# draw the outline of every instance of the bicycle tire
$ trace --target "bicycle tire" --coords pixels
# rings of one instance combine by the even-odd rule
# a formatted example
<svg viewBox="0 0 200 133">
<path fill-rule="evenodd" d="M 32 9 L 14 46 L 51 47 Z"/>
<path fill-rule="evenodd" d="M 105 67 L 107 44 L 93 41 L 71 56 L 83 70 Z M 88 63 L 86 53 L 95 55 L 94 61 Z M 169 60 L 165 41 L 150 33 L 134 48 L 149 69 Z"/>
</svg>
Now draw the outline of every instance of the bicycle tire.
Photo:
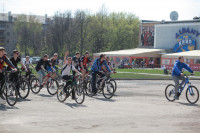
<svg viewBox="0 0 200 133">
<path fill-rule="evenodd" d="M 57 98 L 60 102 L 64 102 L 67 98 L 67 96 L 65 92 L 64 91 L 64 86 L 59 86 L 59 87 L 57 91 Z"/>
<path fill-rule="evenodd" d="M 7 102 L 10 106 L 14 106 L 17 102 L 18 97 L 16 88 L 15 87 L 13 84 L 10 84 L 5 86 L 6 88 L 5 87 L 6 91 L 6 95 L 4 96 L 6 96 L 6 100 Z M 14 97 L 11 97 L 12 96 Z"/>
<path fill-rule="evenodd" d="M 59 86 L 57 81 L 53 79 L 51 79 L 47 84 L 47 90 L 50 95 L 54 95 L 58 93 L 57 92 Z"/>
<path fill-rule="evenodd" d="M 28 81 L 22 79 L 20 82 L 19 95 L 20 98 L 25 99 L 27 98 L 30 92 L 30 87 Z M 24 95 L 23 94 L 22 96 L 23 92 L 25 92 Z"/>
<path fill-rule="evenodd" d="M 103 88 L 103 96 L 107 99 L 111 99 L 113 97 L 114 93 L 114 87 L 112 83 L 108 82 L 106 82 L 104 87 Z M 107 94 L 107 92 L 108 92 L 108 93 Z"/>
<path fill-rule="evenodd" d="M 171 84 L 170 84 L 166 86 L 165 92 L 165 96 L 167 100 L 171 102 L 175 101 L 174 97 L 175 95 L 175 85 Z M 173 99 L 168 98 L 170 97 Z M 169 89 L 169 94 L 168 92 Z M 172 96 L 172 94 L 173 94 L 173 95 Z"/>
<path fill-rule="evenodd" d="M 92 90 L 92 86 L 90 81 L 89 81 L 86 86 L 88 86 L 84 88 L 85 90 L 86 95 L 90 97 L 94 96 L 93 95 Z"/>
<path fill-rule="evenodd" d="M 75 95 L 75 99 L 76 103 L 81 104 L 83 103 L 85 99 L 85 95 L 84 90 L 81 86 L 77 86 L 75 87 L 74 85 L 75 89 L 74 87 Z M 80 101 L 79 102 L 79 100 L 80 100 Z"/>
<path fill-rule="evenodd" d="M 197 87 L 191 85 L 191 86 L 187 88 L 186 93 L 186 98 L 189 103 L 194 104 L 198 101 L 199 97 L 199 92 L 197 88 Z M 197 95 L 197 98 L 193 101 L 190 100 L 189 96 L 195 96 L 193 95 Z M 193 89 L 192 92 L 193 90 L 193 94 L 195 89 L 196 93 L 196 94 L 191 95 L 190 91 L 192 91 L 188 89 Z M 189 92 L 189 93 L 188 94 L 188 92 Z"/>
<path fill-rule="evenodd" d="M 35 79 L 32 79 L 31 84 L 31 90 L 34 94 L 38 94 L 40 91 L 40 84 L 38 79 L 37 78 L 33 78 Z"/>
<path fill-rule="evenodd" d="M 110 79 L 110 82 L 113 84 L 114 88 L 114 94 L 116 92 L 117 88 L 117 84 L 115 80 L 114 79 Z"/>
</svg>

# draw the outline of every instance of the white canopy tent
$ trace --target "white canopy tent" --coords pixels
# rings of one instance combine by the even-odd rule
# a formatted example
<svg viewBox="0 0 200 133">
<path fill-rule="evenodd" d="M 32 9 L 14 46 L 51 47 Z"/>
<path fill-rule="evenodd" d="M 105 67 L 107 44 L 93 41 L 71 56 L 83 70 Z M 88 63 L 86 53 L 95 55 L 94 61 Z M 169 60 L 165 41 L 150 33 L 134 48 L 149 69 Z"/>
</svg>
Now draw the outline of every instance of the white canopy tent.
<svg viewBox="0 0 200 133">
<path fill-rule="evenodd" d="M 162 58 L 177 58 L 181 56 L 182 56 L 188 59 L 200 59 L 200 50 L 192 50 L 194 51 L 189 51 L 176 53 L 166 54 L 162 55 Z"/>
<path fill-rule="evenodd" d="M 101 54 L 105 54 L 107 56 L 127 56 L 142 57 L 152 57 L 159 58 L 161 57 L 160 53 L 165 53 L 165 50 L 163 49 L 154 49 L 140 48 L 137 48 L 133 49 L 122 50 L 114 51 L 104 52 L 98 53 L 94 53 L 93 56 L 99 56 Z"/>
</svg>

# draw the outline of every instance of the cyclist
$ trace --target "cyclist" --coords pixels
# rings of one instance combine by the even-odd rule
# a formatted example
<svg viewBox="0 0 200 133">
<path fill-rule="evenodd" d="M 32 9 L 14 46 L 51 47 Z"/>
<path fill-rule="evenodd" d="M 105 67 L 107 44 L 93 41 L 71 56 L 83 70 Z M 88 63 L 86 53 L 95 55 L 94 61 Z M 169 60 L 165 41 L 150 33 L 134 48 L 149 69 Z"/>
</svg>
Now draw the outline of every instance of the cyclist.
<svg viewBox="0 0 200 133">
<path fill-rule="evenodd" d="M 83 74 L 82 77 L 83 82 L 85 77 L 85 76 L 88 71 L 87 66 L 87 65 L 89 62 L 91 67 L 91 61 L 89 57 L 89 52 L 86 51 L 84 56 L 82 56 L 80 60 L 81 62 L 81 73 Z"/>
<path fill-rule="evenodd" d="M 186 64 L 184 62 L 184 57 L 182 56 L 181 55 L 175 63 L 172 71 L 172 77 L 175 83 L 175 100 L 179 100 L 178 92 L 178 88 L 182 86 L 184 84 L 185 78 L 183 72 L 182 73 L 183 68 L 184 68 L 190 72 L 190 73 L 194 73 L 193 72 L 190 67 Z M 182 81 L 179 87 L 179 79 L 183 80 Z"/>
<path fill-rule="evenodd" d="M 27 71 L 25 77 L 30 76 L 31 73 L 30 68 L 30 64 L 34 70 L 34 67 L 32 63 L 29 59 L 31 57 L 27 56 L 26 57 L 26 58 L 24 62 L 25 67 L 26 65 Z M 24 69 L 22 66 L 22 71 Z"/>
<path fill-rule="evenodd" d="M 10 60 L 15 67 L 16 68 L 19 70 L 18 65 L 19 62 L 25 70 L 26 71 L 27 71 L 26 67 L 23 63 L 20 57 L 20 52 L 17 50 L 13 50 L 13 57 L 10 58 Z M 16 82 L 19 80 L 18 79 L 18 74 L 16 71 L 15 73 L 11 73 L 10 76 L 10 80 L 15 82 L 17 83 L 16 87 L 17 91 L 18 94 L 19 92 L 19 88 L 20 84 Z M 10 71 L 11 70 L 10 66 L 8 66 L 8 70 Z"/>
<path fill-rule="evenodd" d="M 43 86 L 42 83 L 42 79 L 46 74 L 44 73 L 48 71 L 44 68 L 45 64 L 47 66 L 51 66 L 50 69 L 51 67 L 52 71 L 55 71 L 53 67 L 49 64 L 48 59 L 49 56 L 46 54 L 43 56 L 44 57 L 40 59 L 35 68 L 39 76 L 40 88 L 44 87 Z M 54 78 L 55 76 L 55 74 L 51 74 L 50 76 Z"/>
<path fill-rule="evenodd" d="M 102 71 L 102 67 L 105 66 L 109 73 L 110 72 L 112 71 L 110 69 L 106 62 L 106 59 L 105 54 L 101 54 L 100 57 L 95 60 L 91 68 L 92 74 L 92 91 L 93 95 L 96 95 L 97 91 L 96 84 L 95 85 L 96 81 L 96 76 L 97 74 L 101 76 L 102 77 L 105 75 L 100 71 Z M 99 82 L 100 84 L 100 81 Z"/>
<path fill-rule="evenodd" d="M 60 63 L 58 59 L 58 54 L 56 53 L 55 52 L 52 58 L 50 58 L 50 63 L 52 67 L 56 70 L 58 69 L 56 66 L 56 64 L 60 65 Z"/>
<path fill-rule="evenodd" d="M 64 60 L 64 64 L 62 70 L 62 78 L 65 80 L 67 80 L 66 84 L 64 88 L 65 93 L 67 93 L 67 90 L 66 90 L 68 86 L 68 85 L 72 84 L 75 79 L 74 80 L 74 76 L 75 75 L 71 76 L 71 71 L 74 71 L 79 74 L 82 75 L 72 64 L 72 58 L 70 57 L 67 58 L 67 57 L 69 54 L 68 50 L 65 54 Z M 72 99 L 75 99 L 75 93 L 73 89 L 72 94 Z"/>
<path fill-rule="evenodd" d="M 114 72 L 114 68 L 113 68 L 109 58 L 107 55 L 106 60 L 107 64 L 112 72 L 113 70 Z"/>
<path fill-rule="evenodd" d="M 72 65 L 76 67 L 75 68 L 79 71 L 80 71 L 80 53 L 78 52 L 77 51 L 75 55 L 72 59 Z M 77 72 L 73 71 L 73 75 L 75 75 L 75 73 Z"/>
<path fill-rule="evenodd" d="M 2 88 L 4 83 L 4 82 L 5 81 L 1 82 L 4 78 L 3 69 L 4 66 L 3 66 L 5 62 L 12 70 L 17 71 L 17 70 L 10 60 L 5 56 L 6 53 L 4 48 L 2 47 L 0 47 L 0 80 L 1 84 L 0 89 L 0 97 L 5 100 L 5 99 L 2 93 L 4 92 L 2 92 Z"/>
</svg>

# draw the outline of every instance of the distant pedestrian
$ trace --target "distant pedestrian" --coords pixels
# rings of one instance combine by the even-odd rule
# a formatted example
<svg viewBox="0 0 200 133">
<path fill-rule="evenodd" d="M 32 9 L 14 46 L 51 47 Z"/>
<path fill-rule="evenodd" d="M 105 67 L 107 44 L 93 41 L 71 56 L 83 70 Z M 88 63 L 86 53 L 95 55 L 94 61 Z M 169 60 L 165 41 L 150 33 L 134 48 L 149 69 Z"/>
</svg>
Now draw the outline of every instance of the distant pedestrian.
<svg viewBox="0 0 200 133">
<path fill-rule="evenodd" d="M 133 59 L 132 64 L 132 70 L 135 66 L 133 65 L 135 65 L 135 61 Z"/>
</svg>

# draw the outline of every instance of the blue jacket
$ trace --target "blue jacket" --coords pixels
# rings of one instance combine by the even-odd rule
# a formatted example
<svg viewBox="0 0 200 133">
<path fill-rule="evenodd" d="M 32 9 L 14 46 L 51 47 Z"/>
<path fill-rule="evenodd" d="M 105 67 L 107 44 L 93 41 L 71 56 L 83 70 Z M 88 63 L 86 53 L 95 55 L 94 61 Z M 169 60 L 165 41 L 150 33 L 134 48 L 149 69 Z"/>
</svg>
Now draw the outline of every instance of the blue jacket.
<svg viewBox="0 0 200 133">
<path fill-rule="evenodd" d="M 111 71 L 106 62 L 107 61 L 103 61 L 101 65 L 100 62 L 100 58 L 97 58 L 94 62 L 91 68 L 91 71 L 100 71 L 102 66 L 104 66 L 102 65 L 106 66 L 107 69 L 110 73 Z"/>
<path fill-rule="evenodd" d="M 189 66 L 187 64 L 183 63 L 182 63 L 178 60 L 177 60 L 174 65 L 172 72 L 172 76 L 176 75 L 174 76 L 180 76 L 181 72 L 182 74 L 182 69 L 184 68 L 188 70 L 189 72 L 193 73 L 193 72 Z"/>
</svg>

